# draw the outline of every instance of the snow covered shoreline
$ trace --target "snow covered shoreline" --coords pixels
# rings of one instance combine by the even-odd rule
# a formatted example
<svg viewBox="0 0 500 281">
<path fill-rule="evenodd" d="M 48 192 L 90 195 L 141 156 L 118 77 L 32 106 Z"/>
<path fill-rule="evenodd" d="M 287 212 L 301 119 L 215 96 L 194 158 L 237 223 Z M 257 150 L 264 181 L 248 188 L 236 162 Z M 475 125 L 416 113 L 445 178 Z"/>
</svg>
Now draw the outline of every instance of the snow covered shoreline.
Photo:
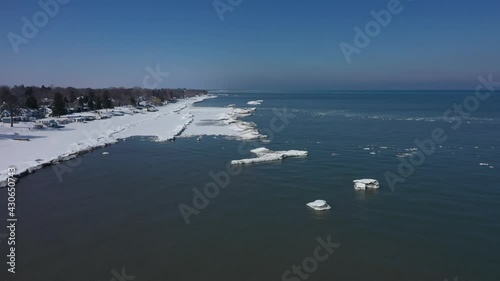
<svg viewBox="0 0 500 281">
<path fill-rule="evenodd" d="M 47 166 L 58 164 L 61 162 L 73 159 L 92 150 L 114 144 L 119 140 L 135 136 L 154 136 L 160 142 L 173 140 L 177 137 L 184 137 L 204 135 L 222 135 L 242 139 L 254 139 L 263 137 L 252 123 L 239 120 L 239 118 L 251 115 L 255 109 L 203 107 L 193 107 L 194 104 L 215 96 L 207 95 L 185 99 L 173 104 L 168 104 L 159 108 L 157 112 L 140 112 L 129 107 L 114 108 L 116 115 L 109 119 L 97 120 L 90 122 L 79 122 L 66 124 L 64 128 L 48 128 L 41 130 L 33 130 L 33 123 L 16 123 L 12 129 L 8 124 L 0 124 L 0 188 L 6 185 L 8 167 L 16 167 L 16 177 L 21 177 Z M 211 124 L 201 124 L 205 118 L 211 118 Z M 88 115 L 99 115 L 96 113 L 84 113 Z"/>
</svg>

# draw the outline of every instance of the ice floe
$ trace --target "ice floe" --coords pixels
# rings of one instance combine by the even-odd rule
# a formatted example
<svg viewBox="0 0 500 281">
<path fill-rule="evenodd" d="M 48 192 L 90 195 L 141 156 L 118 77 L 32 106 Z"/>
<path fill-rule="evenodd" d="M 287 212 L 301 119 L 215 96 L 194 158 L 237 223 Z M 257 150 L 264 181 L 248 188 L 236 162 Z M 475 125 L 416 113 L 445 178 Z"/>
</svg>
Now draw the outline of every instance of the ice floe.
<svg viewBox="0 0 500 281">
<path fill-rule="evenodd" d="M 103 152 L 102 155 L 109 155 L 109 152 Z"/>
<path fill-rule="evenodd" d="M 327 202 L 323 200 L 316 200 L 316 201 L 308 203 L 306 205 L 311 208 L 318 211 L 322 211 L 331 209 L 331 205 L 330 207 Z"/>
<path fill-rule="evenodd" d="M 263 102 L 263 100 L 257 100 L 255 101 L 250 101 L 246 104 L 251 105 L 261 105 Z"/>
<path fill-rule="evenodd" d="M 256 158 L 243 159 L 239 160 L 232 160 L 231 163 L 233 165 L 240 165 L 253 164 L 267 162 L 276 161 L 280 161 L 286 158 L 293 157 L 306 157 L 309 153 L 306 151 L 293 150 L 285 151 L 273 151 L 263 147 L 251 150 L 251 152 L 257 156 Z"/>
<path fill-rule="evenodd" d="M 357 190 L 376 189 L 380 188 L 379 187 L 379 183 L 377 180 L 373 179 L 362 179 L 358 180 L 354 180 L 354 188 Z"/>
<path fill-rule="evenodd" d="M 487 163 L 479 163 L 480 166 L 489 166 L 489 164 Z"/>
</svg>

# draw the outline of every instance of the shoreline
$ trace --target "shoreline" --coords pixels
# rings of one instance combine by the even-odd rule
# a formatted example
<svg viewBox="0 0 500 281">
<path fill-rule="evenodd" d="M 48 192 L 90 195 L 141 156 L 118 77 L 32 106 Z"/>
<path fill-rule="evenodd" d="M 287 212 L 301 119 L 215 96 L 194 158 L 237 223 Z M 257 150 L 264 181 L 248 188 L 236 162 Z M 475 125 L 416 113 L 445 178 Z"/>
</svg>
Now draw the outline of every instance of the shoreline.
<svg viewBox="0 0 500 281">
<path fill-rule="evenodd" d="M 13 128 L 0 126 L 0 143 L 4 148 L 5 154 L 0 161 L 0 189 L 7 185 L 8 169 L 12 167 L 16 169 L 15 177 L 18 179 L 33 173 L 42 168 L 59 164 L 76 158 L 97 149 L 114 144 L 121 140 L 137 136 L 154 136 L 157 142 L 168 142 L 180 137 L 191 137 L 207 135 L 216 135 L 245 140 L 264 138 L 253 123 L 240 120 L 240 118 L 250 116 L 256 109 L 250 108 L 193 107 L 193 105 L 218 96 L 209 94 L 185 99 L 173 104 L 167 104 L 158 108 L 159 112 L 154 112 L 131 114 L 130 108 L 122 107 L 113 109 L 122 112 L 127 112 L 126 116 L 114 116 L 110 119 L 93 121 L 86 123 L 71 123 L 62 129 L 31 130 L 28 125 L 33 123 L 18 123 Z M 197 125 L 196 121 L 201 122 L 206 118 L 210 118 L 216 123 L 223 126 L 214 126 Z M 30 141 L 13 140 L 23 136 L 30 139 Z M 210 130 L 214 127 L 218 127 L 219 131 Z"/>
</svg>

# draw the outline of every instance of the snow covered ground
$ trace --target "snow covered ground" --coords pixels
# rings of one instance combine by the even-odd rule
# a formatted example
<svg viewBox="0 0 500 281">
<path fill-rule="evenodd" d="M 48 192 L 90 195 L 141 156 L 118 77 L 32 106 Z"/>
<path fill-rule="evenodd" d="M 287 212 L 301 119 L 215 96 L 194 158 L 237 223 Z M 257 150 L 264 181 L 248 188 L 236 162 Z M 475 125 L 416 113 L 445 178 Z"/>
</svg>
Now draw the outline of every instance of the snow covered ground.
<svg viewBox="0 0 500 281">
<path fill-rule="evenodd" d="M 159 107 L 157 112 L 142 112 L 126 107 L 114 109 L 121 112 L 123 116 L 114 116 L 110 118 L 83 123 L 79 122 L 66 124 L 64 128 L 56 129 L 47 128 L 39 130 L 33 130 L 33 123 L 16 123 L 12 129 L 9 124 L 0 124 L 0 186 L 4 185 L 7 178 L 8 167 L 16 167 L 17 174 L 24 174 L 48 165 L 71 159 L 82 153 L 117 142 L 118 140 L 134 136 L 153 136 L 159 141 L 171 140 L 179 136 L 218 135 L 233 137 L 239 139 L 254 139 L 262 137 L 253 123 L 245 122 L 238 119 L 242 117 L 251 115 L 255 109 L 200 107 L 193 107 L 194 103 L 203 101 L 214 96 L 202 96 L 181 100 L 177 103 Z M 97 113 L 85 113 L 97 117 Z"/>
</svg>

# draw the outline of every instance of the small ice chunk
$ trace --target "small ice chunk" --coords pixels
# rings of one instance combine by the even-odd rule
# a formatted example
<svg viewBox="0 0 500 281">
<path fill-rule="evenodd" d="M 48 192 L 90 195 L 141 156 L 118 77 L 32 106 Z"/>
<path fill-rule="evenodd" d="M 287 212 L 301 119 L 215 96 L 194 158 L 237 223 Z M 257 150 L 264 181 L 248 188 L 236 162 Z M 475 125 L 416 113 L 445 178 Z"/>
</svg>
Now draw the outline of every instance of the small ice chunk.
<svg viewBox="0 0 500 281">
<path fill-rule="evenodd" d="M 261 105 L 263 102 L 263 100 L 257 100 L 255 101 L 250 101 L 246 104 L 251 105 Z"/>
<path fill-rule="evenodd" d="M 362 149 L 364 150 L 370 150 L 370 148 L 368 147 L 364 148 Z"/>
<path fill-rule="evenodd" d="M 355 190 L 364 190 L 366 189 L 366 185 L 362 183 L 354 182 L 354 186 Z"/>
<path fill-rule="evenodd" d="M 494 166 L 489 166 L 490 169 L 494 169 Z"/>
<path fill-rule="evenodd" d="M 109 152 L 103 152 L 102 155 L 109 155 Z"/>
<path fill-rule="evenodd" d="M 354 180 L 354 188 L 357 190 L 364 190 L 368 188 L 369 189 L 378 189 L 379 187 L 379 183 L 377 180 L 373 179 L 362 179 L 358 180 Z"/>
<path fill-rule="evenodd" d="M 479 163 L 480 166 L 489 166 L 489 164 L 487 163 Z"/>
<path fill-rule="evenodd" d="M 326 201 L 322 200 L 316 200 L 316 201 L 308 203 L 306 205 L 311 208 L 318 211 L 322 211 L 331 209 L 331 206 L 328 205 Z"/>
<path fill-rule="evenodd" d="M 370 152 L 371 155 L 375 155 L 377 153 L 375 152 Z"/>
</svg>

